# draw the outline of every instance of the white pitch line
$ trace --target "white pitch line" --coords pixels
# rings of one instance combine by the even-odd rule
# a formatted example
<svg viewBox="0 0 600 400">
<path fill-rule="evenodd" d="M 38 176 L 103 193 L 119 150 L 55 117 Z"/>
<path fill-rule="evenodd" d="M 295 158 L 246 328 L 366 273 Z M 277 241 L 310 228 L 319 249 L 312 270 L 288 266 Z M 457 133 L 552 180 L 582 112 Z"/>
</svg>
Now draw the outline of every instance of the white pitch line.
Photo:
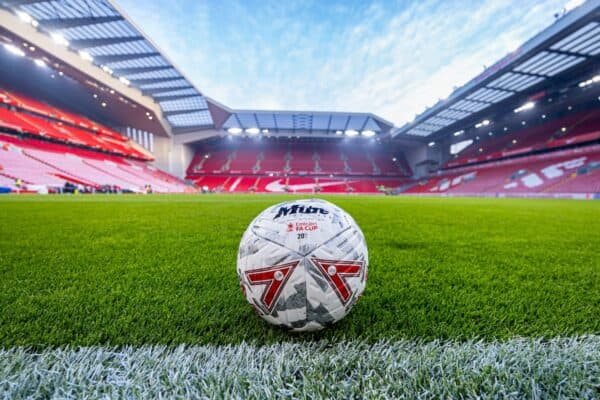
<svg viewBox="0 0 600 400">
<path fill-rule="evenodd" d="M 353 398 L 465 398 L 600 398 L 600 336 L 582 336 L 572 338 L 540 339 L 520 338 L 503 341 L 419 342 L 404 340 L 370 344 L 355 342 L 286 343 L 262 346 L 244 344 L 224 346 L 152 346 L 113 348 L 95 347 L 63 348 L 34 352 L 19 348 L 0 350 L 0 398 L 270 398 L 274 397 Z"/>
</svg>

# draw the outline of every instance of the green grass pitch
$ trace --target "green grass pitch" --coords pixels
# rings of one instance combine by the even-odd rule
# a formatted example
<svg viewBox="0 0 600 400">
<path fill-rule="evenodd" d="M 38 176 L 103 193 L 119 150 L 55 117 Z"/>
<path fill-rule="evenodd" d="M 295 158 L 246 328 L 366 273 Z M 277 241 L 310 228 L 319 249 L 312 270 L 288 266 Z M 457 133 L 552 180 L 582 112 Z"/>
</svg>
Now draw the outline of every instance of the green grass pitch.
<svg viewBox="0 0 600 400">
<path fill-rule="evenodd" d="M 402 339 L 431 340 L 503 339 L 517 336 L 546 337 L 600 333 L 600 202 L 588 201 L 337 196 L 323 197 L 341 206 L 356 219 L 366 236 L 370 254 L 369 279 L 364 296 L 347 317 L 331 329 L 312 335 L 294 335 L 266 325 L 248 306 L 239 289 L 235 266 L 238 243 L 249 222 L 267 206 L 294 198 L 290 196 L 255 195 L 99 196 L 0 196 L 0 349 L 13 346 L 50 347 L 66 345 L 232 344 L 248 341 L 260 344 L 313 339 L 374 341 Z"/>
</svg>

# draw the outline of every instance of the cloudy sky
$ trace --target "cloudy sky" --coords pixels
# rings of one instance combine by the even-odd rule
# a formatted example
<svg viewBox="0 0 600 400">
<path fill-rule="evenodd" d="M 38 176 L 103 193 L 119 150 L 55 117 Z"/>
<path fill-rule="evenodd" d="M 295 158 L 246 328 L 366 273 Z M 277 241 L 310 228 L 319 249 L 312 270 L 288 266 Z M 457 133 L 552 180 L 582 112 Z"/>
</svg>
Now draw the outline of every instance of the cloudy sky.
<svg viewBox="0 0 600 400">
<path fill-rule="evenodd" d="M 324 110 L 374 112 L 400 126 L 451 92 L 453 86 L 460 86 L 483 71 L 483 66 L 492 64 L 554 21 L 553 15 L 564 6 L 565 0 L 441 0 L 437 1 L 367 0 L 116 0 L 122 8 L 196 85 L 205 94 L 233 108 L 305 110 Z"/>
</svg>

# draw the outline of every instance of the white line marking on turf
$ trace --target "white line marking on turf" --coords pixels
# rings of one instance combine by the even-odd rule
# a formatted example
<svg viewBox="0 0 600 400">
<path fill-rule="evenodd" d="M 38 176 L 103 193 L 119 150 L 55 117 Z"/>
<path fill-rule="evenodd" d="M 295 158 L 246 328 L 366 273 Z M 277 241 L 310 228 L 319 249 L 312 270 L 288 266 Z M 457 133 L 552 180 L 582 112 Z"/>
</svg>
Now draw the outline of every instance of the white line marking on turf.
<svg viewBox="0 0 600 400">
<path fill-rule="evenodd" d="M 0 350 L 0 398 L 247 398 L 298 397 L 359 398 L 369 397 L 386 398 L 596 398 L 600 397 L 600 335 L 547 340 L 522 338 L 496 342 L 473 341 L 461 342 L 418 342 L 405 340 L 370 344 L 351 342 L 288 343 L 260 346 L 246 344 L 223 346 L 152 346 L 113 348 L 93 347 L 53 349 L 35 352 L 20 348 Z"/>
</svg>

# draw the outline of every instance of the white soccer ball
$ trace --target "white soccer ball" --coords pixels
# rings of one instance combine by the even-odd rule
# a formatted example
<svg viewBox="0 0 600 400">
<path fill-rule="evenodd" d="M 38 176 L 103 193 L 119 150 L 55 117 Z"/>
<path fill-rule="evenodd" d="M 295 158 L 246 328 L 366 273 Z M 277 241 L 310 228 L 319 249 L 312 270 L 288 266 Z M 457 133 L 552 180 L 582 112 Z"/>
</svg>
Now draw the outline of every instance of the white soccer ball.
<svg viewBox="0 0 600 400">
<path fill-rule="evenodd" d="M 340 320 L 347 314 L 363 292 L 366 284 L 368 267 L 368 251 L 363 233 L 350 215 L 332 203 L 318 199 L 288 201 L 268 208 L 252 221 L 243 236 L 240 244 L 237 262 L 237 270 L 241 287 L 247 299 L 260 316 L 272 324 L 298 331 L 310 331 L 319 330 Z"/>
</svg>

